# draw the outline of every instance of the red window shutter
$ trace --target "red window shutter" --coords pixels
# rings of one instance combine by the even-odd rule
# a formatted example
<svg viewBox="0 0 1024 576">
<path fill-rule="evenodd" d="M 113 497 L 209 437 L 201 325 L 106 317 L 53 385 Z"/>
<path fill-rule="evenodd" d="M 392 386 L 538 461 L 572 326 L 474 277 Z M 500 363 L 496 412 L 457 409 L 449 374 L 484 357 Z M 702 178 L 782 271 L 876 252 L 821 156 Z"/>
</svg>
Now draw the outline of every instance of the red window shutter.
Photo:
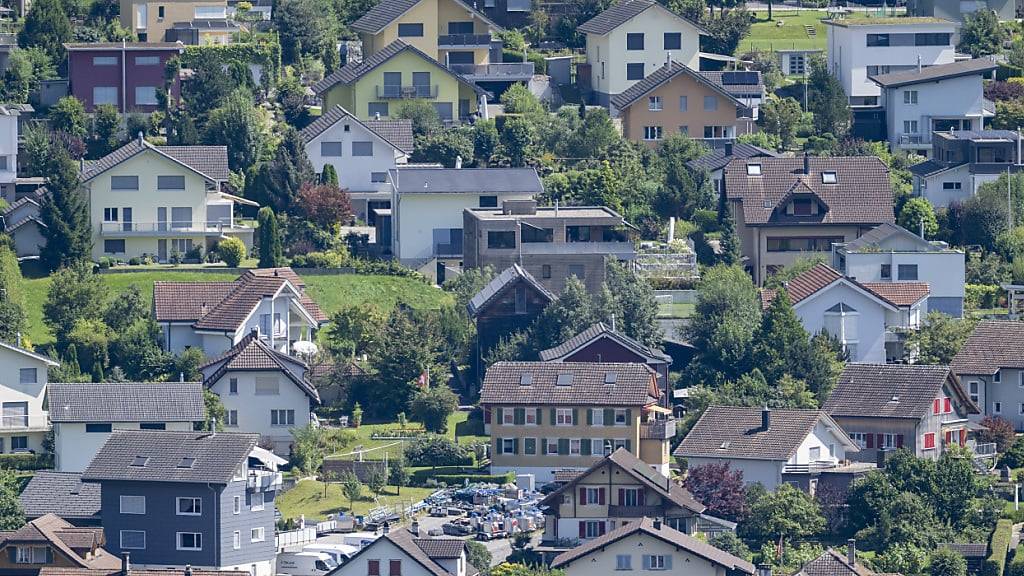
<svg viewBox="0 0 1024 576">
<path fill-rule="evenodd" d="M 485 408 L 483 416 L 484 416 L 484 423 L 487 424 L 491 423 L 491 411 L 489 408 Z"/>
<path fill-rule="evenodd" d="M 646 505 L 645 499 L 645 492 L 643 488 L 638 489 L 638 505 L 642 506 Z"/>
<path fill-rule="evenodd" d="M 934 448 L 935 441 L 934 438 L 935 438 L 934 433 L 925 433 L 923 443 L 925 449 L 929 449 Z"/>
<path fill-rule="evenodd" d="M 579 489 L 579 504 L 581 505 L 585 505 L 587 504 L 586 493 L 586 489 L 582 487 L 580 488 Z"/>
<path fill-rule="evenodd" d="M 606 528 L 606 524 L 604 521 L 600 521 L 599 523 L 598 521 L 598 532 L 599 536 L 603 536 L 605 534 Z"/>
<path fill-rule="evenodd" d="M 625 501 L 625 491 L 623 488 L 619 488 L 618 491 L 618 504 L 620 505 L 624 505 Z"/>
<path fill-rule="evenodd" d="M 959 434 L 960 440 L 960 445 L 965 447 L 966 443 L 966 437 L 967 433 L 966 429 L 961 429 Z"/>
<path fill-rule="evenodd" d="M 582 538 L 581 539 L 586 537 L 586 522 L 584 521 L 580 521 L 579 524 L 579 538 Z"/>
<path fill-rule="evenodd" d="M 869 433 L 869 434 L 864 435 L 866 436 L 866 444 L 867 448 L 873 448 L 874 446 L 874 435 Z"/>
<path fill-rule="evenodd" d="M 879 448 L 883 448 L 884 446 L 884 439 L 885 435 L 883 434 L 877 434 L 877 444 Z"/>
<path fill-rule="evenodd" d="M 945 398 L 944 401 L 944 413 L 948 413 L 952 412 L 951 402 L 951 398 Z"/>
<path fill-rule="evenodd" d="M 605 503 L 605 488 L 599 488 L 598 491 L 598 504 L 600 505 L 604 505 Z"/>
<path fill-rule="evenodd" d="M 939 414 L 940 412 L 940 400 L 941 399 L 937 398 L 933 400 L 933 414 Z"/>
<path fill-rule="evenodd" d="M 368 576 L 380 576 L 380 560 L 368 560 Z"/>
<path fill-rule="evenodd" d="M 897 448 L 901 448 L 903 447 L 903 443 L 904 437 L 901 433 L 896 436 L 896 446 Z"/>
<path fill-rule="evenodd" d="M 948 445 L 951 441 L 951 433 L 950 431 L 946 431 L 945 434 L 944 439 L 945 437 L 945 441 Z"/>
<path fill-rule="evenodd" d="M 401 560 L 389 560 L 389 576 L 401 576 Z"/>
</svg>

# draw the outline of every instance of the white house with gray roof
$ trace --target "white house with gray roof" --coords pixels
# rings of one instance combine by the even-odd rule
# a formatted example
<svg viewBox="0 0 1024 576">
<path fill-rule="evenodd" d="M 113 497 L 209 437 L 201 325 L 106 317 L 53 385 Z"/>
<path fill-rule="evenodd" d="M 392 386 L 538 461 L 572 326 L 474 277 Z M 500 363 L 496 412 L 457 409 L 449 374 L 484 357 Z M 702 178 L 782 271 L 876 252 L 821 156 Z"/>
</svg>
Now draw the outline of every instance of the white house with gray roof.
<svg viewBox="0 0 1024 576">
<path fill-rule="evenodd" d="M 164 382 L 160 383 L 51 383 L 47 394 L 54 434 L 55 469 L 62 472 L 80 472 L 85 470 L 97 452 L 115 430 L 153 430 L 192 431 L 195 423 L 205 421 L 206 413 L 201 384 L 193 382 Z"/>
<path fill-rule="evenodd" d="M 368 575 L 421 576 L 478 576 L 480 569 L 469 562 L 464 539 L 439 537 L 429 537 L 403 528 L 388 532 L 360 550 L 350 560 L 331 572 L 331 576 L 364 576 Z"/>
<path fill-rule="evenodd" d="M 44 401 L 48 379 L 48 368 L 60 365 L 47 357 L 21 347 L 0 341 L 0 426 L 0 453 L 27 452 L 42 452 L 44 438 L 50 427 L 44 407 Z"/>
</svg>

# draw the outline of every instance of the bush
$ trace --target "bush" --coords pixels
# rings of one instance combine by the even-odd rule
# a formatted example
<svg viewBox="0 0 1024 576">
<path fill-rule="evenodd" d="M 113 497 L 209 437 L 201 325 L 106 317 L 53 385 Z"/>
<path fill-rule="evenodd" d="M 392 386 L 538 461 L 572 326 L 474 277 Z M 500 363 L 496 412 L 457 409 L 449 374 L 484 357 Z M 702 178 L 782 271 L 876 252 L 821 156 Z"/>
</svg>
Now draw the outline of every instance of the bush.
<svg viewBox="0 0 1024 576">
<path fill-rule="evenodd" d="M 440 435 L 430 435 L 415 439 L 406 447 L 404 453 L 409 466 L 454 466 L 472 464 L 472 455 L 467 453 L 466 449 L 452 440 Z"/>
<path fill-rule="evenodd" d="M 1010 542 L 1012 535 L 1012 531 L 1013 521 L 1008 519 L 999 519 L 992 534 L 989 548 L 990 552 L 983 567 L 982 573 L 986 576 L 1001 576 L 1003 575 Z"/>
<path fill-rule="evenodd" d="M 441 484 L 445 484 L 449 486 L 463 486 L 467 481 L 470 483 L 491 483 L 500 485 L 515 482 L 515 474 L 511 472 L 504 474 L 479 474 L 473 473 L 451 474 L 431 474 L 431 469 L 417 470 L 412 476 L 412 485 L 425 486 L 429 480 L 433 480 L 437 485 Z"/>
<path fill-rule="evenodd" d="M 719 226 L 717 212 L 710 210 L 696 210 L 693 215 L 692 221 L 705 233 L 715 232 L 719 230 Z"/>
<path fill-rule="evenodd" d="M 46 454 L 18 453 L 13 454 L 0 454 L 0 469 L 6 469 L 26 471 L 31 471 L 52 468 L 53 464 L 53 460 L 52 455 Z"/>
<path fill-rule="evenodd" d="M 1013 443 L 1002 455 L 999 462 L 999 466 L 1008 466 L 1011 468 L 1017 468 L 1024 467 L 1024 437 L 1018 437 Z"/>
<path fill-rule="evenodd" d="M 218 244 L 217 251 L 221 259 L 225 262 L 228 267 L 238 267 L 246 254 L 246 248 L 243 241 L 238 238 L 230 237 L 223 240 Z"/>
<path fill-rule="evenodd" d="M 311 252 L 306 255 L 307 268 L 340 268 L 344 263 L 345 257 L 342 253 L 335 251 L 330 251 L 326 252 Z"/>
<path fill-rule="evenodd" d="M 112 259 L 108 257 L 101 257 L 99 261 L 99 269 L 109 269 L 112 265 Z"/>
<path fill-rule="evenodd" d="M 969 284 L 965 284 L 965 302 L 968 307 L 979 309 L 986 309 L 998 307 L 1001 293 L 1001 288 L 997 285 Z"/>
<path fill-rule="evenodd" d="M 1024 545 L 1019 545 L 1016 549 L 1014 555 L 1007 572 L 1009 576 L 1024 576 Z"/>
</svg>

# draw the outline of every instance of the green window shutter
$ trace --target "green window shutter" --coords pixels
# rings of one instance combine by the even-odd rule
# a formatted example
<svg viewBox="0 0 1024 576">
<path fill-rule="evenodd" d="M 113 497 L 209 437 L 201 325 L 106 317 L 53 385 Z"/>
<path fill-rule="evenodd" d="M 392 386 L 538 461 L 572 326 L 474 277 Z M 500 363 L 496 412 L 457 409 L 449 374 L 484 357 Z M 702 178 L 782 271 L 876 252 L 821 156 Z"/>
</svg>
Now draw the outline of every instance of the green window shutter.
<svg viewBox="0 0 1024 576">
<path fill-rule="evenodd" d="M 587 456 L 591 455 L 591 440 L 587 439 L 581 439 L 581 455 Z"/>
<path fill-rule="evenodd" d="M 495 441 L 496 441 L 495 452 L 497 454 L 502 454 L 503 441 L 502 438 L 496 438 Z"/>
<path fill-rule="evenodd" d="M 605 426 L 614 426 L 614 409 L 603 409 L 603 422 Z"/>
<path fill-rule="evenodd" d="M 514 412 L 514 423 L 517 425 L 525 425 L 525 408 L 516 408 Z"/>
<path fill-rule="evenodd" d="M 561 455 L 567 455 L 569 452 L 569 439 L 558 439 L 558 453 Z"/>
<path fill-rule="evenodd" d="M 499 425 L 503 423 L 503 410 L 500 406 L 495 408 L 496 419 L 495 423 Z"/>
<path fill-rule="evenodd" d="M 632 425 L 632 422 L 631 409 L 626 409 L 626 422 L 627 426 Z"/>
<path fill-rule="evenodd" d="M 588 426 L 593 425 L 593 410 L 588 408 L 586 412 L 587 416 L 587 424 Z"/>
<path fill-rule="evenodd" d="M 574 425 L 578 425 L 580 421 L 578 417 L 578 409 L 573 407 L 572 412 L 572 424 Z"/>
<path fill-rule="evenodd" d="M 531 455 L 536 454 L 536 439 L 532 438 L 524 438 L 524 454 Z"/>
<path fill-rule="evenodd" d="M 550 425 L 555 425 L 557 420 L 556 419 L 556 409 L 552 408 L 551 410 L 550 408 Z"/>
<path fill-rule="evenodd" d="M 535 417 L 537 426 L 538 425 L 542 425 L 542 409 L 540 408 L 532 408 L 535 412 Z"/>
<path fill-rule="evenodd" d="M 519 452 L 519 440 L 520 439 L 517 438 L 513 439 L 513 449 L 512 453 L 514 454 L 518 454 Z"/>
<path fill-rule="evenodd" d="M 632 452 L 631 441 L 630 439 L 626 439 L 625 442 L 625 446 L 626 450 Z"/>
<path fill-rule="evenodd" d="M 547 442 L 545 438 L 541 438 L 540 440 L 541 444 L 541 454 L 546 456 L 547 452 Z"/>
</svg>

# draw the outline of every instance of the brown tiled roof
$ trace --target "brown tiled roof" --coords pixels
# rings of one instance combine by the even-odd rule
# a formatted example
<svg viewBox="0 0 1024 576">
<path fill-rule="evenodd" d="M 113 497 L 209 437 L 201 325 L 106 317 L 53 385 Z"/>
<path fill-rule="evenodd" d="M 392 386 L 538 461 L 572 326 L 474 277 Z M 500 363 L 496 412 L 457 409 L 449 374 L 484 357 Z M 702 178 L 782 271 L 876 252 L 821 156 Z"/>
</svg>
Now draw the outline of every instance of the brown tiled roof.
<svg viewBox="0 0 1024 576">
<path fill-rule="evenodd" d="M 846 556 L 832 549 L 829 549 L 816 558 L 805 565 L 796 576 L 875 576 L 874 572 L 868 569 L 862 563 L 855 563 L 852 567 L 847 561 Z"/>
<path fill-rule="evenodd" d="M 429 554 L 425 548 L 433 551 L 432 544 L 424 544 L 421 548 L 419 544 L 422 539 L 416 538 L 406 529 L 396 529 L 384 535 L 369 545 L 361 549 L 350 561 L 362 554 L 367 553 L 384 540 L 388 541 L 403 551 L 413 560 L 433 576 L 456 576 L 450 573 Z M 448 544 L 438 546 L 438 551 L 449 554 Z M 469 570 L 466 576 L 475 576 L 474 570 Z M 439 560 L 451 558 L 445 555 L 435 558 Z M 456 541 L 464 547 L 465 543 L 461 540 Z"/>
<path fill-rule="evenodd" d="M 842 280 L 880 299 L 885 303 L 894 307 L 910 307 L 929 295 L 929 287 L 927 283 L 912 282 L 890 283 L 861 283 L 842 274 L 827 264 L 819 263 L 784 284 L 792 304 L 794 305 L 838 281 Z M 763 289 L 760 294 L 763 309 L 768 309 L 778 292 L 773 289 Z"/>
<path fill-rule="evenodd" d="M 208 388 L 216 383 L 227 373 L 233 371 L 255 371 L 264 370 L 281 371 L 298 387 L 318 404 L 320 399 L 316 388 L 304 378 L 296 376 L 286 363 L 297 364 L 303 373 L 307 368 L 306 364 L 297 359 L 278 352 L 262 341 L 255 332 L 251 332 L 226 352 L 203 364 L 203 368 L 224 362 L 204 383 Z"/>
<path fill-rule="evenodd" d="M 241 278 L 243 280 L 252 277 L 281 277 L 287 280 L 301 292 L 300 301 L 304 307 L 317 322 L 326 322 L 328 318 L 318 305 L 308 294 L 305 281 L 291 267 L 280 267 L 278 268 L 267 268 L 251 269 L 245 272 Z"/>
<path fill-rule="evenodd" d="M 1024 322 L 1004 320 L 984 320 L 977 325 L 972 333 L 953 359 L 950 366 L 956 374 L 967 374 L 990 375 L 1002 368 L 1024 368 Z"/>
<path fill-rule="evenodd" d="M 207 311 L 214 305 L 224 299 L 236 285 L 236 282 L 178 282 L 156 281 L 154 285 L 154 301 L 155 319 L 159 322 L 193 322 L 205 315 L 204 306 Z"/>
<path fill-rule="evenodd" d="M 786 283 L 785 287 L 792 303 L 794 304 L 808 297 L 842 277 L 842 274 L 829 266 L 824 264 L 818 264 L 809 270 L 795 277 Z"/>
<path fill-rule="evenodd" d="M 928 297 L 930 293 L 929 283 L 923 282 L 873 282 L 871 283 L 862 283 L 863 287 L 882 298 L 900 307 L 908 307 L 913 305 Z"/>
<path fill-rule="evenodd" d="M 80 568 L 90 568 L 107 569 L 121 566 L 121 560 L 99 547 L 103 541 L 103 529 L 93 528 L 80 528 L 72 525 L 54 514 L 46 514 L 27 523 L 18 530 L 0 533 L 0 545 L 7 543 L 22 543 L 45 542 L 50 544 L 71 562 Z M 95 547 L 95 553 L 87 557 L 81 556 L 76 550 L 86 549 L 91 553 Z"/>
<path fill-rule="evenodd" d="M 788 460 L 820 420 L 824 418 L 832 420 L 821 410 L 794 409 L 771 409 L 770 424 L 766 431 L 762 426 L 762 408 L 716 405 L 708 407 L 674 452 L 676 457 L 697 457 L 775 460 Z"/>
<path fill-rule="evenodd" d="M 737 573 L 754 574 L 755 570 L 753 564 L 675 529 L 663 523 L 645 517 L 638 521 L 631 522 L 598 538 L 558 555 L 552 562 L 551 568 L 563 568 L 569 564 L 596 551 L 603 551 L 609 545 L 637 534 L 648 535 L 723 567 L 726 573 L 732 574 Z"/>
<path fill-rule="evenodd" d="M 243 282 L 238 282 L 232 290 L 220 301 L 210 307 L 209 311 L 198 319 L 193 326 L 198 329 L 232 331 L 237 329 L 260 303 L 263 299 L 275 296 L 287 284 L 284 278 L 256 278 Z"/>
<path fill-rule="evenodd" d="M 978 408 L 969 398 L 958 380 L 948 366 L 928 365 L 847 363 L 833 390 L 822 409 L 833 417 L 851 416 L 860 417 L 920 419 L 931 412 L 933 401 L 947 384 L 968 413 L 978 413 Z"/>
<path fill-rule="evenodd" d="M 613 4 L 607 9 L 577 27 L 578 32 L 587 34 L 591 33 L 601 35 L 607 34 L 653 6 L 658 4 L 652 0 L 623 0 Z M 698 24 L 671 12 L 678 18 L 689 23 L 702 33 L 707 34 L 706 30 Z"/>
<path fill-rule="evenodd" d="M 602 322 L 598 322 L 566 341 L 554 347 L 540 352 L 539 356 L 542 361 L 549 362 L 556 359 L 563 358 L 573 353 L 599 338 L 603 337 L 610 338 L 625 348 L 640 356 L 671 362 L 671 358 L 661 351 L 649 347 L 623 334 L 616 332 Z"/>
<path fill-rule="evenodd" d="M 703 73 L 693 70 L 686 65 L 673 60 L 666 63 L 622 92 L 611 98 L 611 105 L 620 110 L 627 108 L 652 91 L 681 75 L 687 75 L 700 85 L 718 93 L 738 107 L 745 108 L 744 104 L 731 93 L 726 88 L 720 81 L 720 76 L 709 77 Z"/>
<path fill-rule="evenodd" d="M 740 159 L 734 160 L 726 166 L 724 176 L 725 191 L 728 199 L 741 201 L 744 221 L 747 225 L 855 224 L 874 225 L 894 221 L 892 193 L 888 169 L 877 157 L 808 157 L 810 174 L 804 175 L 804 157 L 791 157 Z M 807 216 L 793 216 L 784 214 L 785 201 L 794 194 L 814 194 L 828 209 L 822 214 Z M 761 164 L 761 176 L 747 175 L 747 164 Z M 822 183 L 822 172 L 836 172 L 836 184 Z"/>
<path fill-rule="evenodd" d="M 413 543 L 426 553 L 430 558 L 447 559 L 460 558 L 465 548 L 465 542 L 457 538 L 414 538 Z"/>
<path fill-rule="evenodd" d="M 656 401 L 660 395 L 655 382 L 655 374 L 647 365 L 638 363 L 602 363 L 574 362 L 558 363 L 511 361 L 501 361 L 488 368 L 480 393 L 480 404 L 554 405 L 643 406 Z M 562 385 L 557 384 L 560 377 L 563 381 Z"/>
</svg>

